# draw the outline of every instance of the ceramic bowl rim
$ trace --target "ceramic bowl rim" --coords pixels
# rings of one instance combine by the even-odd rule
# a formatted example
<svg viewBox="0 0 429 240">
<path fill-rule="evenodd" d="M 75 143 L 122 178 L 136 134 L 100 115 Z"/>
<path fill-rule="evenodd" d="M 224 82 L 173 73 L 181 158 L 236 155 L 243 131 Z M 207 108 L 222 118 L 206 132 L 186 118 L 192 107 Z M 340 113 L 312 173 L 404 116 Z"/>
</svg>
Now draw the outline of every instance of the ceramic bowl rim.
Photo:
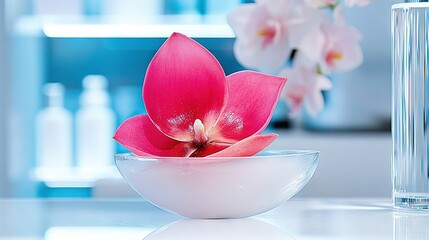
<svg viewBox="0 0 429 240">
<path fill-rule="evenodd" d="M 188 162 L 201 162 L 202 160 L 206 161 L 227 160 L 240 159 L 242 160 L 247 159 L 251 160 L 252 159 L 266 159 L 282 157 L 289 158 L 307 156 L 313 155 L 316 156 L 320 155 L 320 151 L 316 150 L 267 150 L 263 151 L 256 155 L 243 157 L 206 157 L 202 158 L 184 157 L 169 157 L 147 156 L 138 156 L 130 152 L 126 153 L 118 153 L 114 155 L 115 162 L 122 161 L 130 160 L 142 162 L 149 162 L 163 160 L 185 160 Z"/>
</svg>

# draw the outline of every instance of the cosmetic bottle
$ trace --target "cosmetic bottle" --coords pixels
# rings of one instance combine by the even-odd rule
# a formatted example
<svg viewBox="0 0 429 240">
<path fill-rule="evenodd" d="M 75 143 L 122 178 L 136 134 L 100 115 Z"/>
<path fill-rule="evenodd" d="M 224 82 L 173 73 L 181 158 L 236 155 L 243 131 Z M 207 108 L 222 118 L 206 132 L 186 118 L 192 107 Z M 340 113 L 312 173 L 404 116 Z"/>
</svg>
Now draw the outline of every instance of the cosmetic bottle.
<svg viewBox="0 0 429 240">
<path fill-rule="evenodd" d="M 114 143 L 113 136 L 115 124 L 115 116 L 110 107 L 110 99 L 107 90 L 107 80 L 104 76 L 98 75 L 88 75 L 83 80 L 83 91 L 80 96 L 80 108 L 76 115 L 76 140 L 77 162 L 78 167 L 89 169 L 98 168 L 104 168 L 113 165 Z"/>
<path fill-rule="evenodd" d="M 46 107 L 39 112 L 36 117 L 36 166 L 46 168 L 67 168 L 72 166 L 72 118 L 71 113 L 63 107 L 64 90 L 65 92 L 63 85 L 59 83 L 49 83 L 44 85 L 43 92 L 46 99 Z"/>
</svg>

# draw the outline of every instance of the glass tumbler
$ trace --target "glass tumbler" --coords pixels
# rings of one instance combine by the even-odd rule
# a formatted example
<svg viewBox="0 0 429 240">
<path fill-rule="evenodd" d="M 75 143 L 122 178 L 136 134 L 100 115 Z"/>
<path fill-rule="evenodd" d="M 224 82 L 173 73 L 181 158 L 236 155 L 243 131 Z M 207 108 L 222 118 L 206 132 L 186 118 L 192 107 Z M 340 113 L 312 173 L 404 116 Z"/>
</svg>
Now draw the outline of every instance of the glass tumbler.
<svg viewBox="0 0 429 240">
<path fill-rule="evenodd" d="M 393 196 L 394 206 L 400 208 L 429 210 L 429 3 L 424 2 L 394 4 L 392 8 L 392 133 L 393 145 L 392 166 Z"/>
</svg>

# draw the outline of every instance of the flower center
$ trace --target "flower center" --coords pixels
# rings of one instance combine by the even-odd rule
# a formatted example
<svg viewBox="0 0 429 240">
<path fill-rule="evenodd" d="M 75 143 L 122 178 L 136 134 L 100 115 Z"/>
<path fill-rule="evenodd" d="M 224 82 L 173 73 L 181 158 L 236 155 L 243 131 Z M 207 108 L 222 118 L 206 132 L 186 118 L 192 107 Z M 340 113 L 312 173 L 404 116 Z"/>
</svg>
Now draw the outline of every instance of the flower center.
<svg viewBox="0 0 429 240">
<path fill-rule="evenodd" d="M 259 28 L 258 35 L 263 39 L 262 43 L 262 47 L 265 48 L 272 44 L 278 40 L 278 35 L 281 30 L 281 25 L 275 21 L 269 21 L 265 26 L 260 29 Z"/>
<path fill-rule="evenodd" d="M 266 26 L 264 27 L 258 32 L 259 36 L 269 39 L 270 39 L 274 38 L 275 32 L 276 34 L 275 30 L 276 31 L 274 27 L 272 26 Z"/>
<path fill-rule="evenodd" d="M 194 128 L 194 143 L 196 146 L 200 146 L 204 145 L 208 142 L 208 138 L 205 132 L 205 127 L 200 119 L 196 119 L 193 126 Z"/>
<path fill-rule="evenodd" d="M 332 50 L 334 51 L 331 51 L 327 54 L 326 59 L 326 63 L 327 61 L 328 65 L 333 65 L 335 60 L 336 61 L 341 60 L 343 58 L 343 54 L 340 52 L 336 51 Z"/>
</svg>

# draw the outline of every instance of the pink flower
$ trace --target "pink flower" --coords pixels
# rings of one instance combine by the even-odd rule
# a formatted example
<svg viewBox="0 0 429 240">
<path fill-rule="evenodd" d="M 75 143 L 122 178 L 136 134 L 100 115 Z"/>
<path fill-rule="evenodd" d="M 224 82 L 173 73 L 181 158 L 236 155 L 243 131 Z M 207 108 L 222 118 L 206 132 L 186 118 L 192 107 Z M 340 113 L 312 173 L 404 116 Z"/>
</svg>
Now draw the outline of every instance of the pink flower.
<svg viewBox="0 0 429 240">
<path fill-rule="evenodd" d="M 148 67 L 143 86 L 143 97 L 148 115 L 139 115 L 126 120 L 120 125 L 113 138 L 137 155 L 144 156 L 160 156 L 199 157 L 212 156 L 250 156 L 256 154 L 276 139 L 276 134 L 259 135 L 265 128 L 269 122 L 286 79 L 250 71 L 237 72 L 226 77 L 222 68 L 214 56 L 203 47 L 191 39 L 179 33 L 173 33 L 161 47 L 155 55 Z"/>
<path fill-rule="evenodd" d="M 236 40 L 234 48 L 234 52 L 237 59 L 243 66 L 266 71 L 275 71 L 285 64 L 289 57 L 293 48 L 298 46 L 301 39 L 318 23 L 320 12 L 308 7 L 299 0 L 259 0 L 254 4 L 243 4 L 237 8 L 228 15 L 228 23 L 232 28 L 236 36 Z"/>
<path fill-rule="evenodd" d="M 353 69 L 360 65 L 363 61 L 363 54 L 359 43 L 361 39 L 361 34 L 357 29 L 345 23 L 340 8 L 335 8 L 335 20 L 332 24 L 328 22 L 321 24 L 320 28 L 315 30 L 306 38 L 302 42 L 300 49 L 309 59 L 319 64 L 323 74 L 329 74 L 335 71 L 348 71 Z"/>
<path fill-rule="evenodd" d="M 322 91 L 332 89 L 332 84 L 328 78 L 317 71 L 317 67 L 313 65 L 301 55 L 299 55 L 295 58 L 293 68 L 289 68 L 285 69 L 281 72 L 281 76 L 288 76 L 288 83 L 284 90 L 284 96 L 290 105 L 290 116 L 297 116 L 303 105 L 304 105 L 311 116 L 315 116 L 324 108 L 324 100 L 322 95 Z"/>
<path fill-rule="evenodd" d="M 267 7 L 263 5 L 253 4 L 244 4 L 236 9 L 228 15 L 228 22 L 232 28 L 236 36 L 236 42 L 234 46 L 234 52 L 237 59 L 242 65 L 251 68 L 275 69 L 283 65 L 291 51 L 285 23 L 280 19 L 272 15 Z"/>
</svg>

